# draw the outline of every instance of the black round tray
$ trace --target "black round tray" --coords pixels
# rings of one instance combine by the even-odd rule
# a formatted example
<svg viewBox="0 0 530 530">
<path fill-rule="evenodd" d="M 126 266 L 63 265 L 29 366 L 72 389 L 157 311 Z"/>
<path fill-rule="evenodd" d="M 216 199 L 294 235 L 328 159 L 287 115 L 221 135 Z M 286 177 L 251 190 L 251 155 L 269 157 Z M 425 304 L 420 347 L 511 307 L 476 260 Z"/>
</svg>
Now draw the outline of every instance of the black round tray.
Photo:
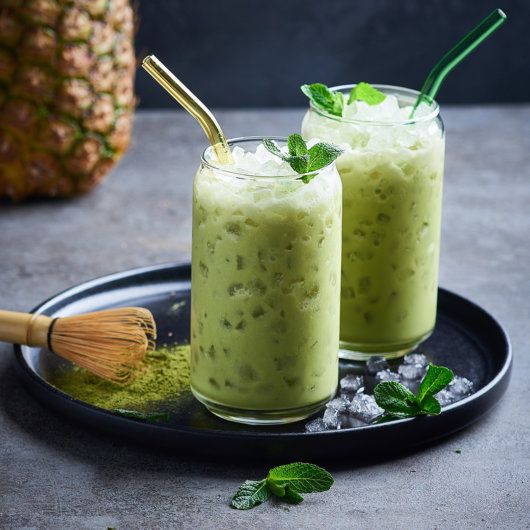
<svg viewBox="0 0 530 530">
<path fill-rule="evenodd" d="M 185 393 L 173 407 L 171 422 L 162 424 L 132 420 L 92 406 L 69 396 L 53 387 L 49 381 L 55 370 L 64 369 L 65 361 L 42 349 L 15 346 L 17 368 L 28 388 L 39 400 L 67 417 L 90 427 L 139 442 L 207 455 L 231 455 L 254 458 L 311 458 L 344 457 L 352 459 L 371 454 L 384 454 L 424 444 L 459 430 L 477 420 L 497 403 L 507 388 L 511 371 L 512 357 L 509 339 L 501 326 L 492 316 L 475 304 L 447 290 L 439 289 L 438 316 L 434 334 L 419 348 L 435 363 L 447 366 L 474 383 L 475 393 L 463 400 L 444 408 L 440 416 L 401 420 L 384 424 L 318 433 L 304 433 L 304 422 L 274 427 L 249 427 L 225 421 L 210 414 L 189 393 Z M 52 316 L 64 316 L 116 306 L 137 305 L 150 308 L 157 322 L 159 343 L 187 343 L 189 338 L 190 265 L 167 264 L 121 272 L 90 281 L 69 289 L 38 306 L 34 311 Z M 176 314 L 173 308 L 180 302 L 184 302 Z M 351 369 L 351 365 L 341 365 L 342 372 Z"/>
</svg>

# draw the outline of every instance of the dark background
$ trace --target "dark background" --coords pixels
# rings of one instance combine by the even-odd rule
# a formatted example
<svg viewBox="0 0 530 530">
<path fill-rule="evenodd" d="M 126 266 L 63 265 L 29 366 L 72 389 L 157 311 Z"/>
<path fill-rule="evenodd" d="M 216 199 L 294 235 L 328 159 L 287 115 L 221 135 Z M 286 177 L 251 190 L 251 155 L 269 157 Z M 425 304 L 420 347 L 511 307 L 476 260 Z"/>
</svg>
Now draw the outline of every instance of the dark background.
<svg viewBox="0 0 530 530">
<path fill-rule="evenodd" d="M 302 83 L 321 82 L 330 85 L 363 81 L 404 86 L 419 89 L 429 71 L 442 55 L 494 8 L 499 7 L 508 15 L 508 21 L 448 76 L 437 99 L 443 103 L 530 102 L 530 0 L 196 0 L 140 0 L 138 4 L 139 24 L 137 47 L 139 60 L 148 53 L 154 53 L 188 86 L 211 107 L 262 107 L 303 106 L 307 102 L 298 89 Z M 176 103 L 142 70 L 137 74 L 137 90 L 142 107 L 175 107 Z"/>
</svg>

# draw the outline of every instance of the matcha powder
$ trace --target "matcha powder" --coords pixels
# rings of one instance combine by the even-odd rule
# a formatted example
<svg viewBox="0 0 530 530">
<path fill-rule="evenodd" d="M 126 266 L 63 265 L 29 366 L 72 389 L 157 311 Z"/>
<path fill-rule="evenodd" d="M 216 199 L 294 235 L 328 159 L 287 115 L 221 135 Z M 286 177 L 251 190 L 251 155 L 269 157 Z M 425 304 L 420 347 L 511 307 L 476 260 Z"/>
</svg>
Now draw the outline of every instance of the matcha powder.
<svg viewBox="0 0 530 530">
<path fill-rule="evenodd" d="M 189 388 L 190 368 L 190 346 L 186 345 L 162 347 L 146 354 L 140 373 L 130 384 L 123 386 L 102 379 L 81 368 L 75 367 L 71 370 L 59 374 L 51 381 L 54 386 L 65 393 L 77 399 L 108 410 L 133 408 L 138 410 L 145 411 L 152 405 L 177 397 Z"/>
</svg>

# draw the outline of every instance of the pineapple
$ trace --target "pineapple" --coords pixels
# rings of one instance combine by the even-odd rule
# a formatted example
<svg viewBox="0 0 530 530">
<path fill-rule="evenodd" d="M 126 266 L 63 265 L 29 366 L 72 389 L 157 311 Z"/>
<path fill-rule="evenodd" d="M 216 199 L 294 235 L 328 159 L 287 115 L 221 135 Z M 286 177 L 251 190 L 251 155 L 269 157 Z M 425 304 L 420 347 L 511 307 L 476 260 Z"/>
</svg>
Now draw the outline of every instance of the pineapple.
<svg viewBox="0 0 530 530">
<path fill-rule="evenodd" d="M 0 0 L 0 198 L 20 200 L 32 197 L 64 197 L 86 192 L 98 183 L 127 149 L 130 138 L 135 101 L 133 85 L 135 69 L 133 40 L 134 30 L 134 14 L 128 0 Z"/>
</svg>

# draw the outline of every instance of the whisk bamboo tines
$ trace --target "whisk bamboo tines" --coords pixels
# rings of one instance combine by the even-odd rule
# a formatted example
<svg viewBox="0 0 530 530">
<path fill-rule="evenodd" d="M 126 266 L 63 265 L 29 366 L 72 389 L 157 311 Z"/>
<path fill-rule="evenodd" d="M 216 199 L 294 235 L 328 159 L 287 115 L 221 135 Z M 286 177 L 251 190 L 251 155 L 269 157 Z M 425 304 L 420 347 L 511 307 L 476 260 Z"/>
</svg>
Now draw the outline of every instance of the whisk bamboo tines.
<svg viewBox="0 0 530 530">
<path fill-rule="evenodd" d="M 146 308 L 132 307 L 105 310 L 74 316 L 63 317 L 54 319 L 44 315 L 0 311 L 0 341 L 43 347 L 103 378 L 119 383 L 127 383 L 142 360 L 146 352 L 155 349 L 156 327 L 152 314 Z"/>
</svg>

